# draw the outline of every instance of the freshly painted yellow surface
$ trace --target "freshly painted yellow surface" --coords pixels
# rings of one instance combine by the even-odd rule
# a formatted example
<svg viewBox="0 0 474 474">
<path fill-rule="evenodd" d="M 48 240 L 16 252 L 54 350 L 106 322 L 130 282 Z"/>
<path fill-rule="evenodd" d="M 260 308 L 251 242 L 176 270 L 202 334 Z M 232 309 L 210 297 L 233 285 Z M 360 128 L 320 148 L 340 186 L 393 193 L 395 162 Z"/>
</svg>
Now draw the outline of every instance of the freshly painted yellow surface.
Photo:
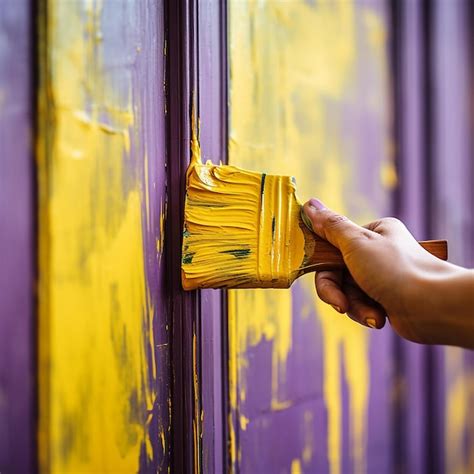
<svg viewBox="0 0 474 474">
<path fill-rule="evenodd" d="M 289 287 L 298 274 L 304 258 L 304 234 L 299 224 L 301 204 L 297 200 L 295 194 L 296 189 L 291 177 L 268 175 L 226 165 L 215 165 L 209 161 L 203 165 L 198 154 L 197 148 L 193 145 L 193 157 L 187 172 L 187 185 L 182 260 L 182 280 L 184 289 L 234 287 Z"/>
<path fill-rule="evenodd" d="M 141 453 L 152 457 L 151 443 L 147 431 L 148 415 L 151 411 L 156 396 L 149 381 L 156 376 L 155 362 L 146 360 L 145 348 L 154 346 L 151 316 L 153 312 L 145 281 L 142 227 L 142 189 L 128 172 L 131 135 L 135 122 L 129 91 L 119 95 L 102 68 L 101 2 L 49 0 L 47 6 L 43 71 L 43 96 L 40 120 L 48 124 L 39 143 L 40 191 L 40 341 L 40 444 L 41 470 L 46 473 L 137 472 Z M 165 427 L 160 427 L 163 445 Z"/>
<path fill-rule="evenodd" d="M 230 125 L 229 160 L 232 165 L 278 174 L 289 174 L 296 177 L 299 195 L 305 198 L 318 197 L 329 206 L 363 223 L 376 216 L 371 204 L 360 192 L 351 191 L 356 170 L 356 157 L 335 110 L 358 100 L 352 88 L 357 58 L 356 41 L 356 10 L 358 8 L 359 30 L 378 69 L 379 83 L 374 84 L 367 99 L 367 106 L 389 130 L 386 103 L 379 98 L 386 96 L 387 55 L 381 53 L 385 47 L 386 36 L 384 26 L 377 13 L 354 2 L 309 2 L 296 0 L 291 2 L 261 1 L 230 1 Z M 305 295 L 305 302 L 298 301 L 302 314 L 294 312 L 293 293 L 289 290 L 241 290 L 229 292 L 230 370 L 231 407 L 239 412 L 246 393 L 253 388 L 246 379 L 247 349 L 265 340 L 273 344 L 272 371 L 272 410 L 282 410 L 290 408 L 294 401 L 285 397 L 286 361 L 294 343 L 292 335 L 292 322 L 315 315 L 315 332 L 321 327 L 323 347 L 306 349 L 323 352 L 324 370 L 324 396 L 328 414 L 328 456 L 331 473 L 341 474 L 342 444 L 342 379 L 341 366 L 344 362 L 350 402 L 350 455 L 355 472 L 365 472 L 366 455 L 368 395 L 370 388 L 370 363 L 368 359 L 369 332 L 337 314 L 315 297 L 313 276 L 304 276 L 299 284 Z M 388 156 L 380 174 L 386 185 L 391 186 L 395 179 Z M 312 459 L 308 447 L 302 464 Z M 298 470 L 300 461 L 295 460 L 294 470 Z M 313 310 L 307 308 L 307 301 L 312 302 Z M 234 458 L 239 447 L 233 446 Z"/>
</svg>

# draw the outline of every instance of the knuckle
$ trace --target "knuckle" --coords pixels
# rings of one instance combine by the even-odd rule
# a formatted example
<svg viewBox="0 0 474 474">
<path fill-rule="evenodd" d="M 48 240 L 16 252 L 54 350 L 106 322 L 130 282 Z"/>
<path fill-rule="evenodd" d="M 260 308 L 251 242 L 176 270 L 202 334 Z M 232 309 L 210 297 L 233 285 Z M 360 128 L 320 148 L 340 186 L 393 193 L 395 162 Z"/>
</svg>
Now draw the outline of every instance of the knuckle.
<svg viewBox="0 0 474 474">
<path fill-rule="evenodd" d="M 348 221 L 348 218 L 345 216 L 337 214 L 331 214 L 327 216 L 326 221 L 326 226 L 331 227 L 336 227 Z"/>
<path fill-rule="evenodd" d="M 362 228 L 358 237 L 359 237 L 360 240 L 373 240 L 380 237 L 379 234 L 376 233 L 364 228 Z"/>
<path fill-rule="evenodd" d="M 381 224 L 385 226 L 403 226 L 403 223 L 398 219 L 394 217 L 386 217 L 382 219 L 381 220 Z"/>
<path fill-rule="evenodd" d="M 381 219 L 381 223 L 379 232 L 382 234 L 388 234 L 396 232 L 408 232 L 408 230 L 404 223 L 398 219 L 394 217 L 386 217 Z"/>
<path fill-rule="evenodd" d="M 316 291 L 318 295 L 324 302 L 328 302 L 328 298 L 330 293 L 333 286 L 327 279 L 316 280 Z"/>
<path fill-rule="evenodd" d="M 320 297 L 325 294 L 328 287 L 328 283 L 326 280 L 322 279 L 323 280 L 316 281 L 316 288 L 317 292 Z"/>
</svg>

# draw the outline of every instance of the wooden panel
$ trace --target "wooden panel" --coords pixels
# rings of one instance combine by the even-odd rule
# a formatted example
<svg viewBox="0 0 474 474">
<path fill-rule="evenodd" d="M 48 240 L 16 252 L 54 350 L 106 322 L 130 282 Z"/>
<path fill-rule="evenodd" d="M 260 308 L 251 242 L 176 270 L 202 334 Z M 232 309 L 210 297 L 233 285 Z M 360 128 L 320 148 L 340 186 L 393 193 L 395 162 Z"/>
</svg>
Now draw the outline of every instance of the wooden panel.
<svg viewBox="0 0 474 474">
<path fill-rule="evenodd" d="M 40 396 L 40 451 L 42 472 L 147 472 L 166 471 L 169 464 L 170 394 L 169 320 L 166 308 L 162 256 L 166 208 L 165 185 L 164 16 L 162 3 L 153 1 L 134 2 L 122 1 L 106 2 L 50 0 L 42 5 L 42 32 L 43 36 L 40 115 L 39 163 L 40 181 Z"/>
<path fill-rule="evenodd" d="M 215 163 L 227 162 L 227 66 L 226 49 L 227 45 L 226 24 L 226 2 L 217 2 L 213 0 L 199 0 L 198 5 L 198 87 L 199 142 L 203 161 L 211 160 Z M 226 378 L 224 369 L 226 365 L 226 316 L 224 308 L 224 295 L 222 291 L 210 290 L 200 290 L 200 346 L 202 414 L 202 471 L 211 474 L 225 472 L 225 460 L 224 455 L 226 447 L 224 407 L 225 403 Z"/>
<path fill-rule="evenodd" d="M 431 134 L 429 138 L 432 144 L 430 183 L 431 187 L 430 202 L 430 223 L 433 234 L 445 236 L 450 242 L 450 261 L 474 269 L 474 216 L 472 208 L 474 201 L 473 187 L 474 177 L 474 143 L 473 138 L 474 122 L 473 79 L 474 81 L 472 36 L 474 25 L 469 16 L 470 0 L 450 2 L 439 0 L 433 5 L 431 16 L 431 71 Z M 472 352 L 454 348 L 437 348 L 433 358 L 433 386 L 437 388 L 432 408 L 438 416 L 434 417 L 432 444 L 434 465 L 430 472 L 450 472 L 469 473 L 474 471 L 474 423 L 470 408 L 474 400 L 474 360 Z"/>
<path fill-rule="evenodd" d="M 426 50 L 429 39 L 426 34 L 426 10 L 421 2 L 406 1 L 392 3 L 393 25 L 394 29 L 393 40 L 394 61 L 393 66 L 393 80 L 395 107 L 394 113 L 397 145 L 395 148 L 397 156 L 398 186 L 396 190 L 394 210 L 397 215 L 418 239 L 425 239 L 430 237 L 428 230 L 428 185 L 426 177 L 428 147 L 426 141 L 426 134 L 429 129 L 426 106 L 429 92 L 425 82 L 430 78 L 425 66 L 427 58 Z M 427 471 L 429 440 L 429 421 L 432 417 L 428 401 L 431 391 L 427 384 L 429 369 L 429 348 L 396 337 L 394 359 L 396 366 L 394 401 L 394 419 L 396 428 L 394 444 L 395 472 L 419 473 Z"/>
<path fill-rule="evenodd" d="M 34 126 L 32 89 L 33 65 L 31 52 L 32 44 L 31 3 L 25 0 L 17 1 L 7 0 L 2 2 L 0 16 L 0 325 L 0 472 L 32 472 L 36 461 L 34 442 L 35 424 L 35 407 L 34 366 L 35 351 L 34 336 L 34 249 L 33 160 L 32 139 Z"/>
<path fill-rule="evenodd" d="M 392 154 L 390 95 L 388 76 L 388 22 L 385 2 L 234 2 L 230 3 L 230 130 L 229 153 L 230 163 L 275 174 L 295 175 L 300 198 L 318 197 L 328 205 L 363 224 L 390 211 L 390 193 L 396 183 Z M 393 377 L 391 329 L 373 332 L 355 324 L 318 300 L 314 291 L 312 275 L 298 280 L 292 290 L 232 291 L 229 296 L 230 353 L 231 449 L 234 470 L 244 472 L 330 472 L 335 474 L 353 472 L 389 472 L 392 463 L 391 386 Z"/>
</svg>

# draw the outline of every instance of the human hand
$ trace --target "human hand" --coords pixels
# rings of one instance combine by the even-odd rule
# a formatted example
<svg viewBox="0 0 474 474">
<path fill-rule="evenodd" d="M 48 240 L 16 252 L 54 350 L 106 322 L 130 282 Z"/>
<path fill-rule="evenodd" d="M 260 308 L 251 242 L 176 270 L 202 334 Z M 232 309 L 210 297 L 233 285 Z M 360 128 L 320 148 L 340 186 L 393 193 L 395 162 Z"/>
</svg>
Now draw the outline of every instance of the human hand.
<svg viewBox="0 0 474 474">
<path fill-rule="evenodd" d="M 340 271 L 321 271 L 316 274 L 316 289 L 320 298 L 341 313 L 347 313 L 353 320 L 372 328 L 383 328 L 387 314 L 391 325 L 400 336 L 419 342 L 439 342 L 426 328 L 434 328 L 439 322 L 429 320 L 437 317 L 436 311 L 431 311 L 425 302 L 432 299 L 433 286 L 430 282 L 452 274 L 459 268 L 435 257 L 421 247 L 402 222 L 394 218 L 380 219 L 362 227 L 328 209 L 318 200 L 312 199 L 304 205 L 304 212 L 311 222 L 314 233 L 327 240 L 341 251 L 348 270 Z"/>
</svg>

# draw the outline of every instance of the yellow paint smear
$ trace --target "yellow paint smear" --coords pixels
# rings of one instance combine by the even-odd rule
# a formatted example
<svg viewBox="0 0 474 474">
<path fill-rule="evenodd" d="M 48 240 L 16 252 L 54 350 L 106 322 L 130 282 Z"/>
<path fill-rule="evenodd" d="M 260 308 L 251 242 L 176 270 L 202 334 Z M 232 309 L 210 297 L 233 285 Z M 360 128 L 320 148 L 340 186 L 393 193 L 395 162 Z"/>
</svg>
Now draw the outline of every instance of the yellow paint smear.
<svg viewBox="0 0 474 474">
<path fill-rule="evenodd" d="M 389 118 L 387 107 L 387 54 L 382 54 L 386 40 L 385 25 L 378 13 L 354 2 L 276 2 L 255 0 L 247 2 L 230 1 L 230 127 L 229 164 L 251 169 L 264 169 L 269 173 L 295 175 L 300 195 L 318 197 L 329 206 L 361 222 L 373 219 L 375 213 L 371 203 L 351 188 L 357 174 L 357 152 L 348 141 L 342 126 L 343 109 L 358 101 L 354 81 L 358 58 L 357 45 L 359 40 L 368 46 L 364 53 L 374 65 L 374 80 L 367 103 L 368 111 L 374 116 L 388 142 Z M 368 359 L 369 332 L 337 314 L 331 308 L 317 300 L 312 276 L 303 276 L 297 284 L 305 299 L 294 301 L 294 294 L 289 290 L 247 290 L 229 291 L 230 400 L 232 409 L 242 416 L 248 416 L 243 409 L 244 396 L 248 399 L 258 380 L 247 380 L 247 366 L 253 362 L 247 356 L 248 349 L 268 340 L 272 345 L 272 381 L 271 406 L 273 410 L 286 409 L 295 403 L 286 396 L 286 360 L 293 347 L 292 325 L 315 313 L 314 331 L 322 330 L 323 348 L 306 348 L 322 352 L 324 372 L 324 397 L 328 413 L 328 460 L 331 474 L 340 474 L 342 469 L 342 365 L 344 365 L 349 395 L 350 456 L 354 472 L 366 472 L 367 415 L 370 384 L 370 363 Z M 306 446 L 302 457 L 304 463 L 311 461 L 312 451 Z M 383 180 L 389 186 L 395 178 L 384 171 Z M 231 453 L 235 462 L 240 447 L 233 445 Z M 297 470 L 302 467 L 298 458 L 292 467 Z M 360 210 L 357 214 L 349 212 L 349 205 Z M 230 433 L 239 430 L 238 418 Z M 241 431 L 232 443 L 246 435 Z M 302 308 L 300 315 L 294 307 Z"/>
<path fill-rule="evenodd" d="M 290 471 L 291 474 L 302 474 L 303 472 L 300 460 L 296 459 L 292 460 Z"/>
<path fill-rule="evenodd" d="M 39 375 L 41 410 L 39 424 L 40 436 L 41 470 L 48 473 L 109 472 L 137 472 L 143 449 L 148 457 L 152 457 L 151 441 L 147 438 L 147 414 L 152 410 L 156 394 L 150 387 L 150 377 L 156 377 L 155 361 L 150 368 L 145 355 L 147 344 L 154 346 L 151 316 L 153 312 L 145 283 L 142 225 L 142 196 L 139 183 L 131 180 L 127 170 L 130 147 L 130 131 L 135 124 L 131 105 L 113 96 L 114 87 L 104 80 L 101 62 L 100 29 L 101 2 L 68 2 L 49 0 L 47 12 L 46 64 L 49 81 L 42 92 L 49 98 L 43 101 L 42 117 L 49 128 L 43 131 L 48 139 L 40 142 L 40 222 L 40 333 L 39 348 L 42 366 Z"/>
<path fill-rule="evenodd" d="M 277 176 L 245 170 L 234 166 L 216 165 L 209 161 L 205 165 L 200 162 L 194 139 L 193 144 L 193 158 L 187 172 L 187 187 L 182 265 L 183 285 L 184 289 L 231 287 L 289 287 L 298 274 L 304 258 L 304 235 L 299 225 L 301 204 L 296 199 L 294 182 L 287 176 Z"/>
<path fill-rule="evenodd" d="M 445 472 L 456 474 L 466 474 L 474 472 L 474 421 L 470 409 L 474 401 L 474 377 L 470 372 L 470 364 L 465 360 L 466 352 L 461 349 L 448 347 L 444 349 L 446 388 L 445 411 L 445 434 L 444 438 L 445 460 Z M 465 439 L 466 435 L 469 443 L 469 447 L 466 451 Z"/>
</svg>

